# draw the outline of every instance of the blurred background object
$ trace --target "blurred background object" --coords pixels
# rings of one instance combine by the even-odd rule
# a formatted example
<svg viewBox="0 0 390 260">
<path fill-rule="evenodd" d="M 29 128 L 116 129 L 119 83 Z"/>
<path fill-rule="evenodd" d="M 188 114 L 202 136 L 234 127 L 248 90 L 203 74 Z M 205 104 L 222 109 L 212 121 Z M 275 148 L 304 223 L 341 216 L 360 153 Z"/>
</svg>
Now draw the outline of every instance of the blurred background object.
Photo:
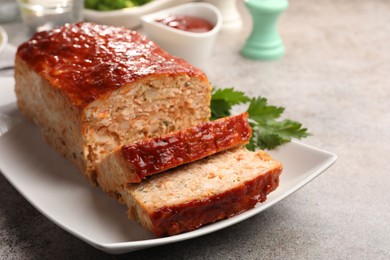
<svg viewBox="0 0 390 260">
<path fill-rule="evenodd" d="M 242 25 L 242 19 L 237 7 L 237 1 L 235 0 L 203 0 L 203 2 L 206 2 L 215 5 L 220 11 L 222 15 L 223 19 L 223 24 L 221 30 L 233 30 L 240 29 Z"/>
<path fill-rule="evenodd" d="M 19 8 L 18 8 L 16 0 L 0 0 L 0 23 L 6 23 L 16 21 L 19 17 Z"/>
<path fill-rule="evenodd" d="M 8 41 L 8 37 L 6 31 L 2 28 L 4 27 L 0 26 L 0 53 L 6 45 Z"/>
<path fill-rule="evenodd" d="M 217 8 L 211 4 L 195 2 L 196 3 L 189 3 L 162 10 L 161 11 L 142 16 L 142 25 L 146 35 L 160 46 L 166 51 L 174 55 L 182 58 L 193 65 L 203 68 L 213 49 L 215 41 L 222 25 L 222 18 L 221 14 Z M 158 22 L 160 19 L 168 16 L 172 17 L 181 15 L 193 18 L 203 19 L 211 24 L 211 30 L 203 32 L 193 32 L 177 29 Z"/>
<path fill-rule="evenodd" d="M 262 60 L 273 60 L 281 58 L 285 53 L 285 48 L 277 29 L 277 24 L 279 16 L 287 9 L 288 5 L 287 0 L 245 0 L 245 4 L 252 17 L 252 32 L 246 41 L 241 53 L 248 58 Z"/>
<path fill-rule="evenodd" d="M 48 30 L 66 23 L 73 23 L 82 20 L 82 12 L 84 4 L 84 0 L 17 0 L 19 6 L 22 19 L 24 23 L 28 29 L 29 34 L 32 34 L 38 31 Z"/>
<path fill-rule="evenodd" d="M 85 0 L 84 8 L 102 11 L 109 11 L 127 8 L 131 8 L 137 6 L 141 6 L 150 2 L 154 0 Z"/>
<path fill-rule="evenodd" d="M 127 8 L 113 9 L 114 3 L 118 1 L 121 2 L 126 0 L 104 0 L 105 1 L 109 1 L 111 2 L 110 6 L 106 5 L 98 8 L 95 1 L 101 2 L 102 0 L 86 0 L 85 4 L 86 7 L 90 7 L 94 6 L 95 8 L 91 9 L 89 8 L 84 8 L 83 13 L 85 20 L 102 24 L 117 26 L 124 26 L 128 28 L 136 28 L 141 25 L 141 21 L 140 17 L 147 14 L 159 11 L 160 10 L 178 5 L 185 3 L 192 2 L 191 0 L 155 0 L 151 1 L 145 0 L 141 0 L 146 3 L 139 5 L 135 5 L 131 8 Z M 117 7 L 125 4 L 116 3 L 115 6 Z M 112 8 L 112 10 L 93 10 L 96 9 L 109 9 Z M 140 0 L 136 1 L 140 4 Z M 132 0 L 133 2 L 136 0 Z"/>
</svg>

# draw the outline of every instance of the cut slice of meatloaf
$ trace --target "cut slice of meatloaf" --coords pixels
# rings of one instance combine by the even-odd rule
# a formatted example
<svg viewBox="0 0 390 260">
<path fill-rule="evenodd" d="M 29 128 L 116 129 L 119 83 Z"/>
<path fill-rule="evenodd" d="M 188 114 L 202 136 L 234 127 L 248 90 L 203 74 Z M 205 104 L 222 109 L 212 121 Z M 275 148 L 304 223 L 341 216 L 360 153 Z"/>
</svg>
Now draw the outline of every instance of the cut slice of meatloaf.
<svg viewBox="0 0 390 260">
<path fill-rule="evenodd" d="M 124 201 L 128 207 L 128 215 L 130 219 L 139 221 L 143 226 L 158 236 L 174 235 L 180 233 L 193 230 L 209 223 L 228 218 L 252 208 L 259 202 L 265 201 L 267 195 L 278 187 L 280 175 L 282 171 L 282 164 L 274 160 L 262 151 L 256 152 L 249 151 L 244 148 L 236 148 L 216 154 L 195 162 L 152 176 L 138 184 L 132 184 L 121 190 L 120 192 Z"/>
<path fill-rule="evenodd" d="M 122 145 L 149 137 L 159 136 L 180 129 L 187 128 L 208 120 L 210 116 L 210 85 L 204 73 L 181 59 L 171 56 L 150 40 L 137 32 L 122 28 L 87 23 L 67 24 L 57 29 L 38 33 L 18 48 L 15 64 L 15 74 L 17 103 L 21 112 L 40 127 L 47 142 L 79 168 L 91 181 L 95 182 L 95 164 L 107 154 Z"/>
<path fill-rule="evenodd" d="M 157 137 L 140 141 L 133 144 L 123 146 L 111 153 L 97 165 L 97 182 L 102 189 L 110 194 L 114 195 L 119 188 L 131 183 L 137 183 L 149 176 L 183 164 L 192 162 L 203 158 L 220 151 L 247 144 L 251 136 L 252 131 L 248 121 L 248 113 L 223 118 L 213 121 L 202 123 L 196 126 Z"/>
</svg>

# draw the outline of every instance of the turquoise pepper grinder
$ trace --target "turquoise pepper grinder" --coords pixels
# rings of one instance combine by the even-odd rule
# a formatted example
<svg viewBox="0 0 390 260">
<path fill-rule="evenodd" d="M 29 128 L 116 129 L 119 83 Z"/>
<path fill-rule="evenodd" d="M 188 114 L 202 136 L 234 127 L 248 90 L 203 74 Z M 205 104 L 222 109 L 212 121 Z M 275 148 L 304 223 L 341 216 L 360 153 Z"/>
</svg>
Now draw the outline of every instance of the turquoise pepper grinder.
<svg viewBox="0 0 390 260">
<path fill-rule="evenodd" d="M 288 5 L 287 0 L 245 0 L 246 7 L 248 8 L 253 20 L 253 26 L 252 31 L 241 51 L 242 55 L 248 58 L 262 60 L 273 60 L 281 58 L 285 53 L 285 49 L 281 38 L 277 30 L 277 21 L 282 12 L 287 9 Z"/>
</svg>

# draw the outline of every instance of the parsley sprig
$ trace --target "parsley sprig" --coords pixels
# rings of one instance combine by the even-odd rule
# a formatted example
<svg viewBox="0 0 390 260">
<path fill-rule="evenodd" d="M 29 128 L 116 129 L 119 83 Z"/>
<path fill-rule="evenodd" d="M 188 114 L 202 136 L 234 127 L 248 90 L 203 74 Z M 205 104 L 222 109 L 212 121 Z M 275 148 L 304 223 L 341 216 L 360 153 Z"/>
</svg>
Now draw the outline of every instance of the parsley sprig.
<svg viewBox="0 0 390 260">
<path fill-rule="evenodd" d="M 249 115 L 249 122 L 252 128 L 253 132 L 252 138 L 247 146 L 248 150 L 265 149 L 272 149 L 280 145 L 291 141 L 292 138 L 302 139 L 310 135 L 306 128 L 302 128 L 302 124 L 298 122 L 288 119 L 280 119 L 280 118 L 286 108 L 269 105 L 267 103 L 267 99 L 262 97 L 250 98 L 243 92 L 234 90 L 233 88 L 219 89 L 213 88 L 212 93 L 211 106 L 212 120 L 231 115 L 231 111 L 234 106 L 241 104 L 249 104 L 247 111 Z"/>
</svg>

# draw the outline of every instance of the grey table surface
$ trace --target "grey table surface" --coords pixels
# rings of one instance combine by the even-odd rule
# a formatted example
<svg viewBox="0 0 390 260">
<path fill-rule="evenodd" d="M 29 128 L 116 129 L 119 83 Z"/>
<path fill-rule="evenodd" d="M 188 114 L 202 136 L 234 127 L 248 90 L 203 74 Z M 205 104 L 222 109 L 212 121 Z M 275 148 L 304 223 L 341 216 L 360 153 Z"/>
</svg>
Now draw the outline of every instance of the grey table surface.
<svg viewBox="0 0 390 260">
<path fill-rule="evenodd" d="M 281 18 L 279 28 L 287 50 L 286 54 L 281 60 L 269 62 L 254 61 L 243 58 L 239 52 L 250 30 L 251 24 L 245 9 L 241 7 L 244 23 L 241 31 L 220 33 L 212 56 L 204 69 L 213 85 L 220 87 L 236 87 L 252 96 L 263 95 L 273 104 L 286 107 L 285 115 L 301 122 L 314 134 L 302 142 L 336 153 L 339 159 L 334 166 L 297 192 L 265 211 L 245 221 L 214 233 L 193 239 L 116 256 L 101 252 L 61 229 L 42 215 L 23 198 L 0 173 L 0 259 L 194 259 L 390 259 L 390 129 L 390 2 L 386 0 L 356 1 L 350 0 L 324 1 L 294 0 Z M 11 43 L 18 44 L 25 39 L 20 22 L 1 24 L 8 31 Z"/>
</svg>

